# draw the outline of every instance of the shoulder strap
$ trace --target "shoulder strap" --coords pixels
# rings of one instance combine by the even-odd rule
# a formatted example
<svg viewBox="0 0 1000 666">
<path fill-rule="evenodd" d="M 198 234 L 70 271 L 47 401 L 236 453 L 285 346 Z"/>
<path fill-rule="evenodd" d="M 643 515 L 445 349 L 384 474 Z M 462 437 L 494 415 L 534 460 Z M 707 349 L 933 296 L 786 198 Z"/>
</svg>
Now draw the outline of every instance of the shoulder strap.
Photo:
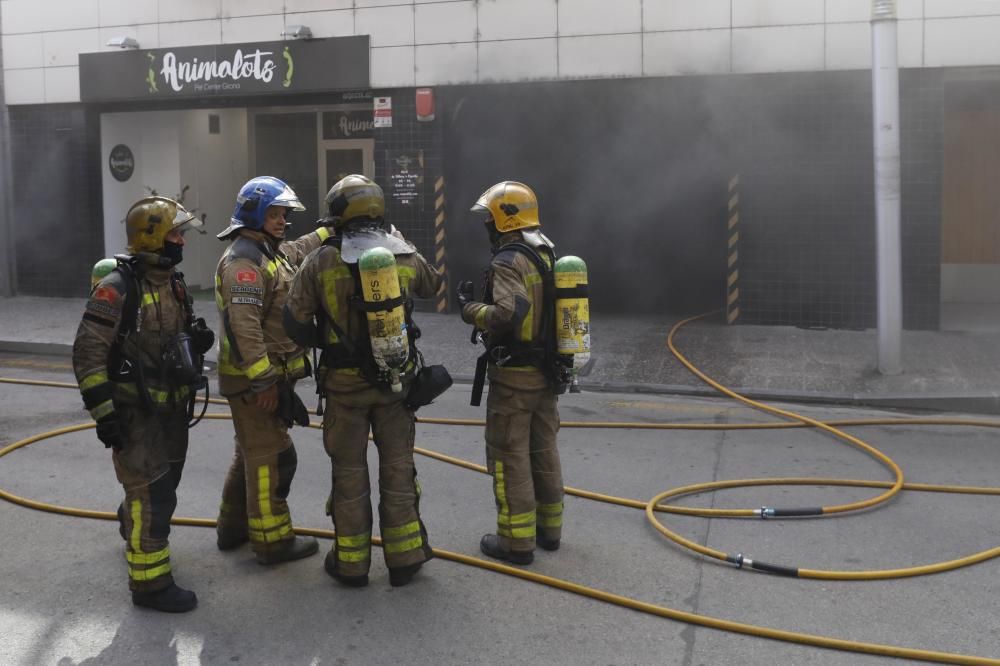
<svg viewBox="0 0 1000 666">
<path fill-rule="evenodd" d="M 135 330 L 140 306 L 138 277 L 132 263 L 120 258 L 114 271 L 121 275 L 125 285 L 125 296 L 122 311 L 122 317 L 118 332 L 115 339 L 115 345 L 120 347 L 127 337 Z"/>
</svg>

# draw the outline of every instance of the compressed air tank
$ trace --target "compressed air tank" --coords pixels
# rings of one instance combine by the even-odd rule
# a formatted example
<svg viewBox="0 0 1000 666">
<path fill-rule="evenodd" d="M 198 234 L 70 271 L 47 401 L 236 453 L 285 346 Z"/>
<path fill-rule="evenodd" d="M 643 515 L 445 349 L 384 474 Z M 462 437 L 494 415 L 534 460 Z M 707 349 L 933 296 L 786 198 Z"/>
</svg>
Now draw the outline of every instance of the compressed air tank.
<svg viewBox="0 0 1000 666">
<path fill-rule="evenodd" d="M 91 276 L 91 289 L 97 285 L 101 280 L 113 271 L 116 267 L 117 263 L 114 259 L 109 258 L 105 258 L 100 260 L 93 266 Z"/>
<path fill-rule="evenodd" d="M 555 290 L 555 319 L 557 346 L 557 353 L 565 355 L 573 355 L 573 365 L 574 371 L 579 369 L 590 360 L 590 325 L 587 268 L 585 262 L 578 257 L 569 255 L 557 259 L 554 268 Z"/>
<path fill-rule="evenodd" d="M 406 328 L 404 307 L 400 297 L 401 293 L 395 258 L 391 251 L 377 247 L 365 250 L 358 260 L 359 273 L 362 285 L 362 297 L 366 305 L 366 315 L 373 356 L 377 367 L 387 377 L 391 390 L 398 393 L 402 391 L 400 374 L 409 356 L 409 345 Z M 384 309 L 370 309 L 386 302 L 396 303 Z"/>
</svg>

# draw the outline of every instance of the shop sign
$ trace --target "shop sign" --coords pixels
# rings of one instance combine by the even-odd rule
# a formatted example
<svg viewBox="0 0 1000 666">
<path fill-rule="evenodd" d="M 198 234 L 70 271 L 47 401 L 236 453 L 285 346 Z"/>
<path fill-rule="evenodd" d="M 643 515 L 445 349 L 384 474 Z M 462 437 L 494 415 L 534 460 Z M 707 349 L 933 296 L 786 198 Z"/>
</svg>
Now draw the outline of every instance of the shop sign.
<svg viewBox="0 0 1000 666">
<path fill-rule="evenodd" d="M 338 139 L 349 139 L 372 138 L 374 124 L 370 112 L 363 110 L 344 110 L 342 111 L 326 111 L 322 113 L 323 133 L 323 140 Z"/>
<path fill-rule="evenodd" d="M 365 88 L 369 86 L 369 36 L 354 36 L 338 38 L 204 46 L 79 54 L 81 101 L 88 102 L 139 100 L 159 100 L 183 97 L 209 97 L 313 92 Z"/>
<path fill-rule="evenodd" d="M 423 182 L 423 151 L 419 150 L 413 151 L 387 150 L 389 197 L 402 205 L 411 205 L 417 202 L 420 194 L 420 187 Z"/>
<path fill-rule="evenodd" d="M 109 168 L 112 175 L 118 182 L 125 182 L 129 180 L 133 174 L 134 170 L 134 157 L 130 148 L 124 144 L 117 144 L 111 150 L 109 156 Z"/>
<path fill-rule="evenodd" d="M 379 128 L 392 128 L 392 110 L 391 97 L 384 96 L 374 98 L 374 127 Z"/>
</svg>

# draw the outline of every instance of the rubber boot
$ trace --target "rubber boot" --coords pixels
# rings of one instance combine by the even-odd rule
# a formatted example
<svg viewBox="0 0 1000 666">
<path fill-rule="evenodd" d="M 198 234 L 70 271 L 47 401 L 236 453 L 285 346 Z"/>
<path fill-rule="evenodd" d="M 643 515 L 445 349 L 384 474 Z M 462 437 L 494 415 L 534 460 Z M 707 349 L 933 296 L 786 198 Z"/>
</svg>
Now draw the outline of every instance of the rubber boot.
<svg viewBox="0 0 1000 666">
<path fill-rule="evenodd" d="M 227 551 L 235 549 L 245 544 L 249 541 L 249 536 L 248 529 L 244 527 L 243 529 L 225 530 L 217 530 L 217 548 L 222 551 Z"/>
<path fill-rule="evenodd" d="M 502 549 L 499 543 L 499 537 L 495 534 L 487 534 L 482 537 L 480 544 L 481 551 L 487 556 L 516 564 L 527 565 L 532 563 L 534 558 L 532 551 L 513 551 Z"/>
<path fill-rule="evenodd" d="M 345 576 L 339 573 L 336 567 L 337 558 L 335 549 L 331 549 L 325 558 L 324 563 L 324 568 L 327 573 L 341 584 L 350 587 L 366 587 L 369 581 L 367 574 L 358 576 Z"/>
<path fill-rule="evenodd" d="M 422 567 L 423 563 L 418 563 L 401 567 L 389 568 L 389 577 L 390 585 L 394 587 L 399 587 L 407 585 L 412 580 L 414 576 Z"/>
<path fill-rule="evenodd" d="M 132 600 L 134 605 L 153 609 L 161 612 L 178 613 L 192 611 L 197 605 L 197 598 L 194 592 L 182 588 L 173 583 L 166 588 L 153 592 L 132 591 Z"/>
<path fill-rule="evenodd" d="M 296 560 L 310 556 L 318 552 L 318 544 L 315 538 L 309 537 L 296 536 L 292 539 L 282 542 L 281 545 L 268 552 L 259 552 L 255 554 L 257 562 L 263 565 L 267 565 Z"/>
<path fill-rule="evenodd" d="M 537 534 L 536 539 L 536 545 L 547 551 L 555 551 L 559 549 L 560 545 L 560 539 L 547 539 Z"/>
</svg>

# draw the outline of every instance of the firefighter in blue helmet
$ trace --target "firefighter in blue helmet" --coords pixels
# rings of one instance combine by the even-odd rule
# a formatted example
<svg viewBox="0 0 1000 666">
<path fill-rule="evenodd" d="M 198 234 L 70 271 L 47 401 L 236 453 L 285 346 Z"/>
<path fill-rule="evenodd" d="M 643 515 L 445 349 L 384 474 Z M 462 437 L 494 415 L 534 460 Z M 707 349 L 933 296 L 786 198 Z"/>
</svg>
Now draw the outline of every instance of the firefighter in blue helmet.
<svg viewBox="0 0 1000 666">
<path fill-rule="evenodd" d="M 306 210 L 293 190 L 278 178 L 263 176 L 251 179 L 239 190 L 230 226 L 217 236 L 232 242 L 219 261 L 216 278 L 216 298 L 222 322 L 221 344 L 218 364 L 220 393 L 229 400 L 235 431 L 235 453 L 223 490 L 217 528 L 217 546 L 222 550 L 231 550 L 249 541 L 259 564 L 270 564 L 299 559 L 317 553 L 318 545 L 314 538 L 294 535 L 287 499 L 297 464 L 296 452 L 288 432 L 292 424 L 308 425 L 308 415 L 293 389 L 295 382 L 310 373 L 304 350 L 283 332 L 282 313 L 291 280 L 303 259 L 330 235 L 324 226 L 294 241 L 284 241 L 288 212 Z"/>
</svg>

